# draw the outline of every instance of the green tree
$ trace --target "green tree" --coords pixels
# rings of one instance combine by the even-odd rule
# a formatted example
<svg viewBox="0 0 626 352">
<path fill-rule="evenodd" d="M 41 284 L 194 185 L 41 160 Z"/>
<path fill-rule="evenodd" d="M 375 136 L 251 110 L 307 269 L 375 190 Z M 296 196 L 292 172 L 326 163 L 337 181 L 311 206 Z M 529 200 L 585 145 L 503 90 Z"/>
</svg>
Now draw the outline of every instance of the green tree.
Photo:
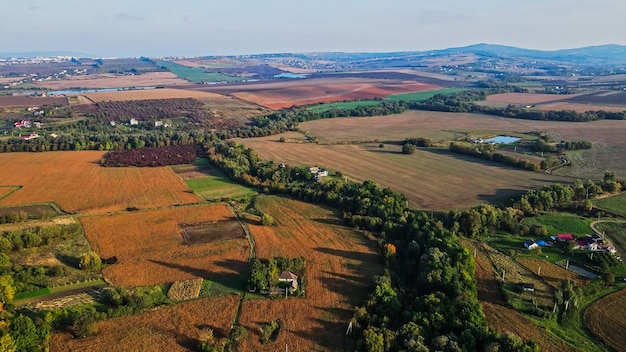
<svg viewBox="0 0 626 352">
<path fill-rule="evenodd" d="M 402 153 L 405 154 L 414 154 L 416 150 L 416 149 L 415 145 L 408 143 L 407 143 L 402 146 Z"/>
<path fill-rule="evenodd" d="M 36 351 L 40 343 L 40 337 L 37 328 L 31 318 L 30 318 L 21 314 L 14 318 L 11 323 L 11 329 L 10 334 L 15 342 L 17 352 L 18 351 Z"/>
<path fill-rule="evenodd" d="M 8 275 L 2 275 L 0 278 L 0 301 L 4 303 L 12 303 L 15 293 L 14 281 L 12 276 Z"/>
<path fill-rule="evenodd" d="M 266 213 L 262 213 L 264 214 L 261 217 L 261 223 L 265 226 L 273 226 L 275 223 L 275 219 L 270 215 Z"/>
<path fill-rule="evenodd" d="M 102 264 L 101 258 L 94 252 L 92 251 L 81 256 L 79 264 L 79 268 L 83 270 L 98 270 L 101 268 Z"/>
</svg>

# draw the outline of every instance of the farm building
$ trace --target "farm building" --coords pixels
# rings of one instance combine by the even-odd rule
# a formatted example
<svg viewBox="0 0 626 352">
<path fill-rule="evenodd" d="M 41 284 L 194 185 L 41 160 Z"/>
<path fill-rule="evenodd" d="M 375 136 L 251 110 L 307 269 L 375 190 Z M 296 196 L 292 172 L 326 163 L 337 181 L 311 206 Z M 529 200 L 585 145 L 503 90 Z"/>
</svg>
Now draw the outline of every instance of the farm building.
<svg viewBox="0 0 626 352">
<path fill-rule="evenodd" d="M 26 119 L 14 123 L 14 127 L 19 128 L 27 128 L 31 127 L 31 121 Z"/>
<path fill-rule="evenodd" d="M 292 292 L 296 290 L 297 290 L 298 286 L 298 276 L 294 274 L 291 272 L 284 272 L 279 275 L 279 282 L 287 283 L 290 286 L 289 289 Z"/>
<path fill-rule="evenodd" d="M 315 166 L 316 167 L 309 167 L 308 169 L 309 173 L 316 174 L 318 173 L 319 169 L 319 168 Z"/>
<path fill-rule="evenodd" d="M 138 125 L 139 123 L 139 121 L 134 118 L 131 118 L 130 121 L 130 125 Z"/>
<path fill-rule="evenodd" d="M 533 283 L 522 283 L 522 289 L 525 291 L 530 292 L 534 292 L 535 288 Z"/>
<path fill-rule="evenodd" d="M 21 139 L 27 140 L 34 139 L 39 137 L 38 133 L 34 132 L 33 131 L 30 135 L 20 136 Z"/>
<path fill-rule="evenodd" d="M 527 249 L 531 250 L 539 247 L 539 245 L 533 240 L 529 240 L 524 242 L 524 247 Z"/>
<path fill-rule="evenodd" d="M 558 235 L 554 236 L 553 237 L 554 240 L 563 241 L 573 241 L 574 239 L 573 235 L 571 234 L 556 234 Z"/>
<path fill-rule="evenodd" d="M 544 246 L 548 246 L 551 244 L 543 240 L 539 240 L 535 243 L 539 246 L 546 247 Z"/>
</svg>

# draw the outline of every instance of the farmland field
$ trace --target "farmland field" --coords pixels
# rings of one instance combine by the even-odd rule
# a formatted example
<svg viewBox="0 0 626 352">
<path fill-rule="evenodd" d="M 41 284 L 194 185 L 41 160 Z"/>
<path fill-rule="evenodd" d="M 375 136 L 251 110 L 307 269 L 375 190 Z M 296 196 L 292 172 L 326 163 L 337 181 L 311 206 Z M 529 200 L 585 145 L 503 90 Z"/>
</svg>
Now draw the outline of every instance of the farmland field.
<svg viewBox="0 0 626 352">
<path fill-rule="evenodd" d="M 623 194 L 612 197 L 594 200 L 593 203 L 596 207 L 607 210 L 616 214 L 626 217 L 626 194 Z"/>
<path fill-rule="evenodd" d="M 623 351 L 624 346 L 626 346 L 626 335 L 623 334 L 626 329 L 626 320 L 623 319 L 626 312 L 626 289 L 605 297 L 595 302 L 585 310 L 584 315 L 585 326 L 590 330 L 601 340 L 617 351 Z"/>
<path fill-rule="evenodd" d="M 349 100 L 383 98 L 392 94 L 433 90 L 438 89 L 438 86 L 410 81 L 377 79 L 359 78 L 315 78 L 317 79 L 295 80 L 250 83 L 244 86 L 236 84 L 197 88 L 200 90 L 232 95 L 241 99 L 246 100 L 271 109 L 279 109 L 299 105 L 313 104 L 323 102 L 335 102 Z"/>
<path fill-rule="evenodd" d="M 609 220 L 609 221 L 596 224 L 595 227 L 600 231 L 606 234 L 606 235 L 614 245 L 616 250 L 622 258 L 626 258 L 626 223 L 622 222 L 614 222 Z"/>
<path fill-rule="evenodd" d="M 45 88 L 55 90 L 61 90 L 79 88 L 91 89 L 106 88 L 121 88 L 147 86 L 170 86 L 175 85 L 188 84 L 188 82 L 179 78 L 171 72 L 149 72 L 138 75 L 128 75 L 102 74 L 79 76 L 73 76 L 67 79 L 54 81 L 47 81 L 32 83 L 37 88 Z"/>
<path fill-rule="evenodd" d="M 550 102 L 567 100 L 578 95 L 541 94 L 535 93 L 503 93 L 501 94 L 496 94 L 490 95 L 486 98 L 486 102 L 490 102 L 510 104 L 514 104 L 531 105 L 545 103 Z"/>
<path fill-rule="evenodd" d="M 350 145 L 321 145 L 310 143 L 277 143 L 277 136 L 237 140 L 247 147 L 251 147 L 264 158 L 292 165 L 317 165 L 341 171 L 343 175 L 358 181 L 371 179 L 383 186 L 405 195 L 411 204 L 419 209 L 432 210 L 460 209 L 477 205 L 486 201 L 496 201 L 503 200 L 531 187 L 540 187 L 548 184 L 573 182 L 566 178 L 527 171 L 448 152 L 440 149 L 418 149 L 415 154 L 407 155 L 401 153 L 401 146 L 389 145 L 379 149 L 378 144 Z"/>
<path fill-rule="evenodd" d="M 44 97 L 22 96 L 0 96 L 0 108 L 19 107 L 41 107 L 45 105 L 53 106 L 54 105 L 66 106 L 69 105 L 67 98 L 63 97 Z"/>
<path fill-rule="evenodd" d="M 595 105 L 583 104 L 579 104 L 566 101 L 562 101 L 558 102 L 538 105 L 536 108 L 538 110 L 548 111 L 555 110 L 572 110 L 581 113 L 592 110 L 602 110 L 612 112 L 621 112 L 626 111 L 626 106 Z"/>
<path fill-rule="evenodd" d="M 321 143 L 339 143 L 377 139 L 381 141 L 401 141 L 407 138 L 426 137 L 438 140 L 442 138 L 450 139 L 470 135 L 482 136 L 493 133 L 544 131 L 553 136 L 554 140 L 566 140 L 570 141 L 583 140 L 592 142 L 594 147 L 589 150 L 569 152 L 568 155 L 572 161 L 572 167 L 558 169 L 555 173 L 580 178 L 601 178 L 608 167 L 619 175 L 626 175 L 626 141 L 623 137 L 626 133 L 626 121 L 606 120 L 580 123 L 513 119 L 477 114 L 429 112 L 425 111 L 409 111 L 398 115 L 326 119 L 306 122 L 299 124 L 299 128 L 318 138 Z"/>
<path fill-rule="evenodd" d="M 584 236 L 593 232 L 589 225 L 589 223 L 574 214 L 562 213 L 545 213 L 545 214 L 527 219 L 524 220 L 524 224 L 528 225 L 537 224 L 545 225 L 549 235 L 566 234 L 572 234 L 576 237 Z"/>
<path fill-rule="evenodd" d="M 277 256 L 292 258 L 302 256 L 307 260 L 307 271 L 306 298 L 298 298 L 267 300 L 244 300 L 239 323 L 248 330 L 248 337 L 240 351 L 275 351 L 283 349 L 286 342 L 292 351 L 335 351 L 344 341 L 346 328 L 353 314 L 354 307 L 361 303 L 373 282 L 372 277 L 382 272 L 382 259 L 376 252 L 374 242 L 352 229 L 342 226 L 338 215 L 332 210 L 283 197 L 260 197 L 255 204 L 257 209 L 274 217 L 277 225 L 272 227 L 250 224 L 250 230 L 255 240 L 257 255 L 265 259 Z M 280 319 L 282 325 L 277 341 L 263 345 L 259 343 L 259 328 L 261 324 Z"/>
<path fill-rule="evenodd" d="M 189 192 L 184 182 L 168 167 L 148 168 L 105 168 L 98 165 L 105 152 L 95 151 L 72 151 L 68 152 L 22 153 L 8 153 L 0 154 L 0 186 L 17 185 L 23 186 L 20 190 L 0 200 L 0 206 L 54 202 L 67 212 L 86 213 L 119 211 L 130 207 L 142 209 L 168 206 L 178 204 L 199 203 L 200 199 Z"/>
<path fill-rule="evenodd" d="M 245 78 L 223 74 L 218 72 L 211 72 L 206 69 L 198 67 L 191 67 L 185 66 L 169 61 L 157 61 L 157 65 L 166 67 L 171 73 L 184 80 L 195 83 L 212 82 L 236 82 L 245 80 Z"/>
<path fill-rule="evenodd" d="M 430 98 L 438 94 L 444 94 L 444 95 L 457 93 L 465 90 L 461 88 L 448 88 L 442 89 L 429 91 L 425 91 L 413 92 L 397 94 L 390 95 L 385 99 L 395 101 L 399 100 L 412 101 L 422 101 Z"/>
<path fill-rule="evenodd" d="M 142 314 L 114 319 L 97 323 L 98 335 L 76 340 L 70 333 L 53 333 L 50 344 L 50 351 L 67 352 L 90 351 L 94 352 L 151 351 L 166 351 L 177 352 L 196 350 L 202 330 L 206 328 L 212 329 L 215 339 L 221 339 L 227 336 L 236 313 L 239 300 L 239 295 L 229 295 L 189 301 L 171 306 L 162 307 Z"/>
<path fill-rule="evenodd" d="M 80 218 L 86 236 L 94 250 L 103 258 L 117 257 L 117 263 L 103 268 L 103 274 L 108 282 L 126 287 L 152 285 L 186 279 L 205 278 L 212 278 L 237 275 L 245 270 L 250 250 L 248 242 L 243 235 L 228 240 L 190 245 L 185 244 L 182 227 L 186 224 L 193 224 L 213 222 L 217 225 L 216 231 L 225 229 L 219 224 L 223 221 L 231 221 L 235 218 L 232 210 L 223 204 L 187 206 L 166 209 L 123 213 L 115 215 L 85 216 Z"/>
<path fill-rule="evenodd" d="M 557 265 L 539 259 L 529 258 L 517 258 L 516 260 L 526 268 L 535 273 L 541 272 L 539 276 L 551 286 L 555 288 L 558 288 L 564 280 L 569 279 L 579 287 L 584 286 L 590 282 L 583 277 L 569 270 L 567 270 Z"/>
<path fill-rule="evenodd" d="M 161 89 L 126 90 L 113 92 L 102 92 L 86 93 L 82 94 L 92 101 L 94 102 L 113 101 L 128 101 L 137 100 L 160 99 L 185 98 L 208 99 L 217 99 L 228 100 L 233 99 L 221 95 L 212 93 L 188 90 L 168 88 L 163 88 Z"/>
<path fill-rule="evenodd" d="M 172 166 L 172 169 L 183 179 L 190 189 L 206 200 L 219 200 L 227 198 L 231 199 L 247 197 L 256 194 L 255 190 L 237 183 L 231 180 L 220 171 L 209 164 L 207 159 L 197 159 L 197 162 L 192 165 L 182 165 Z"/>
</svg>

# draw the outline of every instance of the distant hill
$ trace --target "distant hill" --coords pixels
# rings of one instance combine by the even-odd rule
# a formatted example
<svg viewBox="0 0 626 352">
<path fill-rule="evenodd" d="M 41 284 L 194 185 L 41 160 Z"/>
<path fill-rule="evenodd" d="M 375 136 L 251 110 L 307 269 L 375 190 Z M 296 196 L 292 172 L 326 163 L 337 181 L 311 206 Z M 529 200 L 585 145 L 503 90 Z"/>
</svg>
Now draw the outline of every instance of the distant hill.
<svg viewBox="0 0 626 352">
<path fill-rule="evenodd" d="M 39 52 L 0 52 L 0 58 L 22 58 L 45 57 L 55 57 L 59 56 L 80 57 L 82 58 L 87 57 L 92 57 L 91 55 L 83 53 L 67 51 L 43 51 Z"/>
</svg>

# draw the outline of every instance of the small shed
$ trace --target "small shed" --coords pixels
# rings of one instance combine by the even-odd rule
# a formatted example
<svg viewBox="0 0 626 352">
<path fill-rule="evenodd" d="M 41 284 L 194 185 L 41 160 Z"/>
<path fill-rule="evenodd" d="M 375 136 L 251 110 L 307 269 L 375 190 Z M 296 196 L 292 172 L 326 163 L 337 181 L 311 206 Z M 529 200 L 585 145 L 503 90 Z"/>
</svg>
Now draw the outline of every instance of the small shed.
<svg viewBox="0 0 626 352">
<path fill-rule="evenodd" d="M 535 287 L 533 283 L 522 283 L 522 287 L 524 291 L 530 292 L 534 292 L 535 288 Z"/>
<path fill-rule="evenodd" d="M 537 248 L 538 248 L 538 244 L 533 240 L 529 240 L 524 242 L 524 247 L 527 249 L 531 250 Z"/>
<path fill-rule="evenodd" d="M 548 245 L 548 243 L 543 240 L 540 240 L 535 243 L 539 246 L 543 246 L 544 247 Z"/>
</svg>

